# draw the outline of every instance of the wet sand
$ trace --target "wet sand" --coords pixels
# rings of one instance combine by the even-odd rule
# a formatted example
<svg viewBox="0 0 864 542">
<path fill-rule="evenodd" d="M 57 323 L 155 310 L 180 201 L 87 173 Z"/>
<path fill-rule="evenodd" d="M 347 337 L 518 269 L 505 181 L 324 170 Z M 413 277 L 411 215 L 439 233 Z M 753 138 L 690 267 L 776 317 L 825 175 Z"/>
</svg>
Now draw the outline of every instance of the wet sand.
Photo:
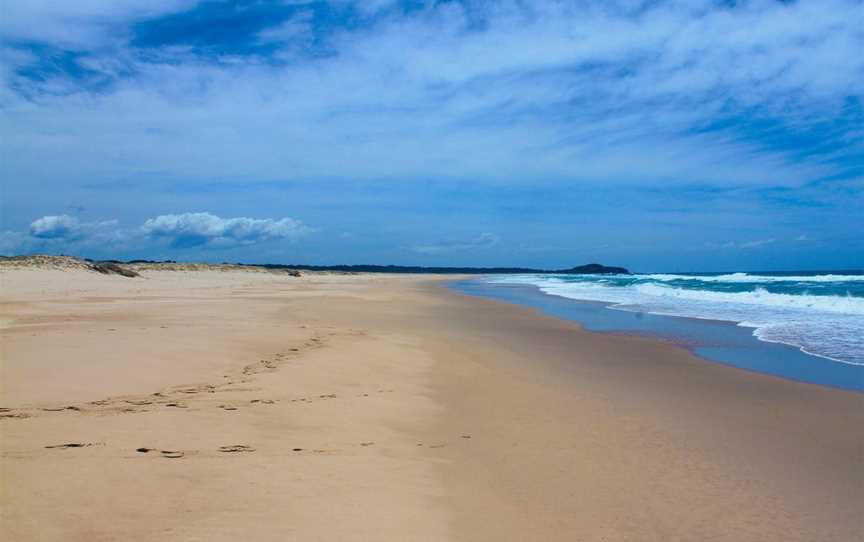
<svg viewBox="0 0 864 542">
<path fill-rule="evenodd" d="M 652 339 L 594 334 L 524 308 L 463 296 L 445 288 L 439 276 L 308 275 L 301 277 L 235 272 L 149 271 L 135 279 L 79 271 L 15 270 L 2 272 L 2 408 L 2 532 L 8 540 L 366 540 L 771 541 L 855 540 L 864 528 L 864 395 L 740 371 L 698 359 L 682 349 Z"/>
</svg>

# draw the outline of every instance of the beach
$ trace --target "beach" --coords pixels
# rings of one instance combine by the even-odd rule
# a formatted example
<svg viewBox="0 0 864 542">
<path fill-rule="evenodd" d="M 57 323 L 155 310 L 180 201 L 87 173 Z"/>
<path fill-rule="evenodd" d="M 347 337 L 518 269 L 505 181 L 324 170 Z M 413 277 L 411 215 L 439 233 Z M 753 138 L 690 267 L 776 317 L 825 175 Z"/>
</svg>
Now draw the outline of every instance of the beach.
<svg viewBox="0 0 864 542">
<path fill-rule="evenodd" d="M 133 279 L 78 269 L 0 269 L 2 382 L 0 430 L 2 461 L 2 533 L 7 540 L 395 540 L 730 541 L 853 541 L 864 531 L 864 395 L 755 373 L 708 362 L 671 343 L 644 337 L 586 332 L 574 323 L 540 315 L 532 309 L 463 295 L 446 286 L 453 276 L 313 273 L 300 275 L 236 270 L 143 270 Z"/>
</svg>

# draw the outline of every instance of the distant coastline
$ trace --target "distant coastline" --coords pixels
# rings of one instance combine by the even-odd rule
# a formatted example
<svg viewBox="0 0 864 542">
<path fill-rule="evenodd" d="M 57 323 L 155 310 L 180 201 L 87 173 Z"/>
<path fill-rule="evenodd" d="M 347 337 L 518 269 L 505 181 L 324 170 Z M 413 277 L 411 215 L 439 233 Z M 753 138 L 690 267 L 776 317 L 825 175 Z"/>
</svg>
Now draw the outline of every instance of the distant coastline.
<svg viewBox="0 0 864 542">
<path fill-rule="evenodd" d="M 257 267 L 276 269 L 290 269 L 314 271 L 335 271 L 373 273 L 450 274 L 628 274 L 632 274 L 625 268 L 592 263 L 567 269 L 549 270 L 532 268 L 510 267 L 436 267 L 385 265 L 340 265 L 326 266 L 304 265 L 256 264 Z"/>
<path fill-rule="evenodd" d="M 253 264 L 238 262 L 224 262 L 220 264 L 210 264 L 216 266 L 230 266 L 269 269 L 270 270 L 292 270 L 361 273 L 437 274 L 631 274 L 629 270 L 623 267 L 609 266 L 593 263 L 577 266 L 567 269 L 548 270 L 523 267 L 471 267 L 372 265 L 365 264 L 351 265 L 315 265 L 293 264 Z M 171 266 L 188 264 L 172 260 L 151 260 L 143 259 L 121 260 L 112 259 L 102 260 L 61 256 L 95 265 L 160 265 Z M 0 261 L 22 261 L 35 258 L 57 258 L 57 256 L 28 255 L 0 256 Z M 200 266 L 209 264 L 194 263 Z"/>
</svg>

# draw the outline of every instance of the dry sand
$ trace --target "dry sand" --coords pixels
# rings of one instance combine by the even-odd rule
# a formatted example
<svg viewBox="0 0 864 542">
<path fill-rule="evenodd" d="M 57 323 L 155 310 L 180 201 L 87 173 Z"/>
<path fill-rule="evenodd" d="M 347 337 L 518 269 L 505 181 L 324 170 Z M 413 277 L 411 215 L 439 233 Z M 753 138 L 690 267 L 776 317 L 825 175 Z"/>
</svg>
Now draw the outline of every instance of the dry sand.
<svg viewBox="0 0 864 542">
<path fill-rule="evenodd" d="M 529 310 L 447 292 L 435 276 L 309 275 L 300 278 L 238 271 L 143 271 L 141 279 L 101 275 L 83 270 L 0 270 L 2 373 L 2 485 L 0 535 L 4 540 L 89 541 L 112 540 L 345 540 L 788 541 L 855 541 L 864 533 L 864 395 L 786 381 L 707 363 L 676 347 L 643 338 L 590 334 L 569 323 L 539 316 Z"/>
</svg>

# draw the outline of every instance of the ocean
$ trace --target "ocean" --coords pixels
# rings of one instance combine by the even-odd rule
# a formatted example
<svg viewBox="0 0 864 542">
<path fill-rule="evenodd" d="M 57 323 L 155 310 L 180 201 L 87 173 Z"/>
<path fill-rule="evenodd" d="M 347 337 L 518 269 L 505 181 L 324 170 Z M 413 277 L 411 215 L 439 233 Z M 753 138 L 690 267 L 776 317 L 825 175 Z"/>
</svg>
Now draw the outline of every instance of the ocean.
<svg viewBox="0 0 864 542">
<path fill-rule="evenodd" d="M 553 274 L 488 276 L 463 283 L 459 288 L 462 292 L 533 306 L 557 316 L 577 320 L 588 329 L 645 333 L 659 335 L 686 343 L 699 355 L 741 367 L 795 379 L 853 389 L 864 389 L 864 271 L 844 272 L 705 273 L 610 275 L 557 275 Z M 559 302 L 536 297 L 537 292 L 548 298 L 557 298 Z M 769 348 L 768 344 L 781 345 L 787 348 Z M 726 323 L 726 328 L 718 327 L 713 323 Z"/>
</svg>

